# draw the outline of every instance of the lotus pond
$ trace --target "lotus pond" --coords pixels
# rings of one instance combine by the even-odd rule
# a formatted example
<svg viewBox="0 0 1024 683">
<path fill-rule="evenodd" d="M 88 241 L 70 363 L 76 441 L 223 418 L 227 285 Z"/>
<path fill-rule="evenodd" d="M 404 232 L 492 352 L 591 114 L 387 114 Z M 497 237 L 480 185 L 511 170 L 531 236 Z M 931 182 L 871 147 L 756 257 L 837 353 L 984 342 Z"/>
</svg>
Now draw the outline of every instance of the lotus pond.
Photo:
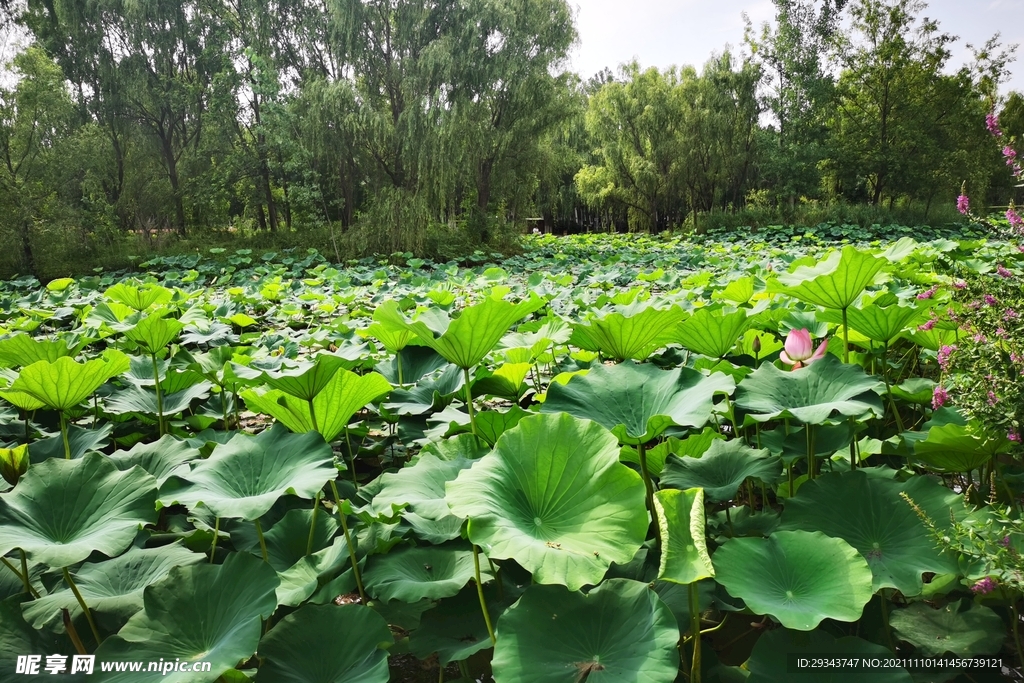
<svg viewBox="0 0 1024 683">
<path fill-rule="evenodd" d="M 1020 457 L 1024 399 L 1017 372 L 1024 368 L 1024 253 L 1009 242 L 958 239 L 826 245 L 813 240 L 710 245 L 675 239 L 619 237 L 540 238 L 510 259 L 479 253 L 460 266 L 406 257 L 331 265 L 315 252 L 218 254 L 153 260 L 133 272 L 0 286 L 0 680 L 67 677 L 100 681 L 372 683 L 392 681 L 493 681 L 504 683 L 875 681 L 886 683 L 1020 680 L 1024 469 Z M 891 668 L 823 671 L 795 668 L 794 658 L 904 658 Z M 208 671 L 132 672 L 115 663 L 209 663 Z M 922 667 L 923 658 L 998 658 L 994 668 Z M 94 673 L 69 671 L 74 655 L 95 655 Z"/>
</svg>

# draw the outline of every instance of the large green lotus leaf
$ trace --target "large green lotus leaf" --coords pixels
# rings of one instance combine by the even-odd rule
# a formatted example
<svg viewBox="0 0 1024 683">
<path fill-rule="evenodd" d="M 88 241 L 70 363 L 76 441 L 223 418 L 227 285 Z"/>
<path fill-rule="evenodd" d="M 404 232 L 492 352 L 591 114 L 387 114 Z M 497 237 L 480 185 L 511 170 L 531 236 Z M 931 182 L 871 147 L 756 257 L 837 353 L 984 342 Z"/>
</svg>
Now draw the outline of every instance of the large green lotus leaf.
<svg viewBox="0 0 1024 683">
<path fill-rule="evenodd" d="M 406 547 L 393 550 L 385 555 L 375 555 L 368 559 L 365 587 L 369 593 L 386 602 L 393 600 L 411 603 L 427 598 L 434 600 L 455 596 L 474 576 L 474 563 L 472 551 L 454 544 L 441 547 Z M 492 578 L 490 571 L 485 570 L 486 580 Z"/>
<path fill-rule="evenodd" d="M 949 652 L 961 657 L 993 655 L 999 652 L 1007 636 L 1007 630 L 1001 618 L 990 608 L 965 598 L 935 609 L 923 602 L 916 602 L 903 609 L 895 610 L 890 617 L 890 625 L 898 637 L 914 646 L 922 656 L 939 656 Z"/>
<path fill-rule="evenodd" d="M 126 619 L 143 608 L 143 592 L 146 587 L 167 575 L 173 567 L 195 564 L 206 559 L 204 555 L 193 553 L 178 543 L 149 549 L 133 548 L 124 554 L 104 562 L 83 564 L 73 574 L 74 580 L 87 605 L 94 611 L 111 614 Z M 61 622 L 61 608 L 67 608 L 74 616 L 81 613 L 79 603 L 70 589 L 66 587 L 23 605 L 23 613 L 35 628 L 43 628 L 48 624 Z"/>
<path fill-rule="evenodd" d="M 155 305 L 168 303 L 174 294 L 171 290 L 155 284 L 142 284 L 137 281 L 124 281 L 116 284 L 105 291 L 104 296 L 116 302 L 138 311 L 143 311 Z"/>
<path fill-rule="evenodd" d="M 387 683 L 389 676 L 387 648 L 395 642 L 385 620 L 373 610 L 361 605 L 307 605 L 286 617 L 269 632 L 259 644 L 259 656 L 264 660 L 256 676 L 257 683 Z M 323 647 L 325 636 L 344 646 Z"/>
<path fill-rule="evenodd" d="M 903 501 L 899 494 L 907 488 L 904 482 L 869 475 L 862 471 L 825 474 L 816 479 L 805 482 L 794 497 L 786 500 L 780 528 L 787 530 L 821 531 L 830 536 L 845 540 L 865 557 L 873 573 L 873 590 L 895 588 L 907 596 L 919 595 L 923 587 L 922 572 L 944 573 L 957 571 L 955 564 L 938 549 L 932 536 L 912 508 Z M 917 477 L 930 487 L 942 488 L 940 484 Z"/>
<path fill-rule="evenodd" d="M 332 601 L 337 595 L 346 593 L 354 588 L 355 584 L 347 542 L 343 536 L 337 536 L 331 545 L 302 558 L 290 567 L 278 573 L 280 584 L 277 589 L 277 600 L 280 605 L 295 607 L 308 600 L 317 603 Z M 325 592 L 330 594 L 320 598 Z"/>
<path fill-rule="evenodd" d="M 20 409 L 26 412 L 31 413 L 47 407 L 47 403 L 38 399 L 33 395 L 22 391 L 0 390 L 0 397 Z"/>
<path fill-rule="evenodd" d="M 136 344 L 147 353 L 154 353 L 163 349 L 175 339 L 186 326 L 180 321 L 165 317 L 171 312 L 168 310 L 161 310 L 148 315 L 132 328 L 124 333 L 125 337 Z"/>
<path fill-rule="evenodd" d="M 941 472 L 966 472 L 980 467 L 998 454 L 1008 451 L 1011 444 L 1005 437 L 988 434 L 974 425 L 948 424 L 929 428 L 925 439 L 915 438 L 911 440 L 915 460 L 923 463 L 931 469 Z"/>
<path fill-rule="evenodd" d="M 691 351 L 713 358 L 723 358 L 736 344 L 738 339 L 746 330 L 749 324 L 748 311 L 744 309 L 729 311 L 725 309 L 714 309 L 702 308 L 676 326 L 672 339 Z"/>
<path fill-rule="evenodd" d="M 646 451 L 647 466 L 652 475 L 660 478 L 669 455 L 674 454 L 681 457 L 686 456 L 699 457 L 708 450 L 714 441 L 726 439 L 721 433 L 710 427 L 705 427 L 702 432 L 693 434 L 684 439 L 669 437 L 654 447 Z M 634 447 L 624 446 L 620 452 L 620 460 L 640 466 L 639 454 Z"/>
<path fill-rule="evenodd" d="M 64 567 L 80 562 L 96 551 L 108 556 L 118 555 L 133 542 L 140 526 L 156 522 L 156 480 L 139 467 L 122 472 L 104 456 L 92 452 L 77 460 L 51 459 L 32 466 L 12 492 L 0 495 L 0 557 L 15 548 L 23 548 L 30 559 L 56 567 Z"/>
<path fill-rule="evenodd" d="M 661 482 L 663 486 L 681 489 L 701 488 L 710 502 L 725 502 L 733 499 L 738 489 L 747 478 L 756 478 L 768 484 L 776 483 L 782 475 L 782 460 L 765 449 L 757 450 L 747 447 L 741 440 L 714 440 L 706 452 L 698 458 L 669 456 L 661 476 Z"/>
<path fill-rule="evenodd" d="M 148 415 L 167 416 L 178 414 L 188 409 L 193 401 L 208 398 L 212 385 L 208 382 L 204 381 L 178 392 L 162 395 L 162 407 L 155 391 L 136 386 L 131 386 L 108 397 L 105 401 L 105 408 L 107 412 L 116 415 L 135 413 Z"/>
<path fill-rule="evenodd" d="M 527 389 L 526 379 L 534 365 L 528 362 L 519 362 L 517 363 L 506 363 L 496 368 L 491 374 L 475 380 L 472 387 L 473 396 L 493 396 L 519 402 Z"/>
<path fill-rule="evenodd" d="M 807 445 L 806 426 L 790 425 L 788 431 L 783 424 L 772 431 L 761 430 L 759 436 L 761 445 L 780 456 L 785 464 L 790 465 L 798 461 L 806 461 L 807 453 Z M 819 458 L 826 457 L 842 450 L 848 453 L 848 447 L 856 436 L 858 427 L 864 427 L 860 423 L 845 421 L 838 424 L 813 425 L 813 448 L 815 456 Z"/>
<path fill-rule="evenodd" d="M 392 354 L 396 354 L 403 350 L 415 336 L 414 332 L 401 325 L 395 324 L 395 317 L 402 318 L 398 302 L 392 298 L 381 303 L 373 313 L 373 322 L 364 332 L 380 341 L 387 351 Z"/>
<path fill-rule="evenodd" d="M 503 433 L 516 426 L 521 419 L 531 414 L 514 404 L 508 411 L 494 411 L 490 410 L 477 413 L 476 417 L 477 427 L 477 435 L 490 446 L 494 445 Z"/>
<path fill-rule="evenodd" d="M 852 307 L 848 309 L 847 319 L 850 329 L 876 342 L 887 344 L 909 328 L 914 328 L 919 320 L 924 316 L 924 309 L 914 306 L 891 305 L 883 307 L 872 303 L 861 307 Z M 838 324 L 842 324 L 842 315 L 836 311 L 829 311 L 818 316 L 822 319 Z"/>
<path fill-rule="evenodd" d="M 733 538 L 715 552 L 713 559 L 717 581 L 724 586 L 733 597 L 741 598 L 755 614 L 770 614 L 788 628 L 804 631 L 812 630 L 825 618 L 851 622 L 860 619 L 864 606 L 872 596 L 872 572 L 864 558 L 844 540 L 827 536 L 820 532 L 796 531 L 777 531 L 767 538 Z"/>
<path fill-rule="evenodd" d="M 764 363 L 740 383 L 736 391 L 735 406 L 756 422 L 761 422 L 788 417 L 807 424 L 820 424 L 834 415 L 857 416 L 868 414 L 880 417 L 883 413 L 881 400 L 875 391 L 882 384 L 858 366 L 846 364 L 827 353 L 822 359 L 796 371 L 784 372 L 771 363 Z"/>
<path fill-rule="evenodd" d="M 130 365 L 128 356 L 114 350 L 108 350 L 100 357 L 80 364 L 69 357 L 62 357 L 53 362 L 39 361 L 22 369 L 18 377 L 11 386 L 12 391 L 30 394 L 51 409 L 66 411 L 76 406 L 90 396 L 101 386 L 110 379 L 128 370 Z"/>
<path fill-rule="evenodd" d="M 609 429 L 624 443 L 634 444 L 643 443 L 659 436 L 668 426 L 701 427 L 710 419 L 715 393 L 732 393 L 735 384 L 731 378 L 721 373 L 706 376 L 694 370 L 681 367 L 666 371 L 649 364 L 625 363 L 613 366 L 597 365 L 586 374 L 573 377 L 566 385 L 552 382 L 541 410 L 545 413 L 567 412 L 577 417 L 593 420 Z"/>
<path fill-rule="evenodd" d="M 648 516 L 644 506 L 645 490 L 639 475 L 618 461 L 617 439 L 599 424 L 564 414 L 530 416 L 502 435 L 492 451 L 447 484 L 447 502 L 454 514 L 469 519 L 468 535 L 491 559 L 513 559 L 533 574 L 537 583 L 560 583 L 574 590 L 588 584 L 598 584 L 611 562 L 626 563 L 635 555 L 646 535 Z"/>
<path fill-rule="evenodd" d="M 414 655 L 424 660 L 436 653 L 442 665 L 465 659 L 484 649 L 492 647 L 488 630 L 482 614 L 478 595 L 475 585 L 467 585 L 458 595 L 441 600 L 436 606 L 423 613 L 421 624 L 409 637 L 409 648 Z M 516 598 L 507 582 L 500 597 L 494 582 L 484 585 L 484 592 L 489 612 L 495 618 L 504 612 Z"/>
<path fill-rule="evenodd" d="M 559 586 L 531 586 L 515 604 L 497 621 L 497 639 L 492 666 L 496 683 L 518 683 L 526 680 L 535 683 L 607 683 L 629 681 L 652 683 L 670 683 L 677 679 L 679 664 L 678 646 L 679 630 L 671 611 L 647 584 L 625 579 L 610 579 L 585 595 Z"/>
<path fill-rule="evenodd" d="M 310 528 L 313 527 L 313 535 L 312 552 L 319 552 L 330 545 L 339 528 L 336 516 L 319 509 L 314 523 L 312 508 L 296 508 L 289 511 L 264 534 L 270 564 L 279 572 L 285 571 L 306 556 L 309 539 Z M 259 552 L 257 547 L 253 552 Z"/>
<path fill-rule="evenodd" d="M 435 372 L 450 364 L 439 354 L 431 348 L 423 346 L 409 346 L 396 354 L 394 358 L 377 364 L 374 369 L 382 375 L 393 385 L 406 385 L 418 382 L 422 378 Z M 401 377 L 399 373 L 399 359 L 401 363 Z"/>
<path fill-rule="evenodd" d="M 185 464 L 201 457 L 200 451 L 185 441 L 178 439 L 171 435 L 166 435 L 155 442 L 137 444 L 127 451 L 121 450 L 115 451 L 109 458 L 119 469 L 126 470 L 137 465 L 155 477 L 158 485 L 162 485 L 171 474 Z"/>
<path fill-rule="evenodd" d="M 21 654 L 34 654 L 41 655 L 58 654 L 67 655 L 74 650 L 68 638 L 63 635 L 58 637 L 52 632 L 37 630 L 27 623 L 21 612 L 21 601 L 26 598 L 20 595 L 0 602 L 0 652 L 5 656 L 0 664 L 0 675 L 6 681 L 35 681 L 52 680 L 52 675 L 45 671 L 46 660 L 44 656 L 41 662 L 38 676 L 16 673 L 16 655 Z M 85 677 L 77 680 L 89 681 Z"/>
<path fill-rule="evenodd" d="M 263 379 L 272 389 L 277 390 L 303 401 L 308 401 L 313 399 L 325 389 L 335 374 L 345 366 L 346 360 L 342 357 L 326 353 L 320 353 L 313 362 L 303 362 L 295 367 L 277 371 L 263 371 Z"/>
<path fill-rule="evenodd" d="M 436 519 L 452 514 L 445 499 L 445 484 L 455 479 L 461 471 L 470 467 L 475 461 L 460 457 L 450 460 L 442 460 L 431 453 L 426 453 L 420 457 L 414 465 L 404 467 L 398 471 L 384 473 L 377 481 L 377 489 L 372 500 L 374 509 L 383 514 L 389 513 L 392 505 L 408 505 L 408 509 L 415 511 L 423 516 Z"/>
<path fill-rule="evenodd" d="M 361 376 L 346 369 L 339 369 L 313 400 L 313 406 L 319 431 L 327 442 L 332 441 L 342 433 L 353 416 L 366 405 L 386 395 L 393 388 L 384 377 L 377 373 L 371 372 Z M 253 410 L 272 416 L 296 433 L 314 432 L 308 401 L 298 399 L 281 390 L 272 390 L 261 394 L 254 391 L 245 391 L 240 395 Z"/>
<path fill-rule="evenodd" d="M 676 583 L 689 584 L 714 575 L 714 569 L 707 550 L 705 524 L 704 493 L 699 487 L 686 490 L 663 490 L 655 492 L 655 506 L 657 511 L 662 549 L 658 578 Z"/>
<path fill-rule="evenodd" d="M 195 464 L 189 473 L 170 477 L 160 490 L 160 503 L 166 506 L 180 504 L 193 508 L 202 504 L 219 517 L 231 517 L 256 520 L 268 511 L 279 498 L 289 494 L 309 499 L 314 497 L 326 482 L 337 477 L 331 447 L 317 433 L 291 434 L 278 424 L 254 437 L 237 436 L 225 445 L 218 446 L 210 457 Z"/>
<path fill-rule="evenodd" d="M 220 565 L 202 564 L 173 568 L 164 579 L 147 587 L 144 592 L 144 610 L 133 615 L 116 636 L 106 639 L 96 652 L 97 661 L 158 661 L 207 662 L 211 664 L 210 672 L 170 672 L 158 680 L 173 683 L 213 683 L 225 672 L 253 655 L 259 642 L 263 619 L 269 618 L 277 606 L 275 593 L 279 578 L 268 564 L 247 553 L 233 553 Z M 105 683 L 137 683 L 140 674 L 126 671 L 103 674 L 96 679 Z"/>
<path fill-rule="evenodd" d="M 448 360 L 461 368 L 467 369 L 476 365 L 490 352 L 505 333 L 515 322 L 545 306 L 547 301 L 531 293 L 530 299 L 514 304 L 499 298 L 487 296 L 479 303 L 466 307 L 456 319 L 451 320 L 439 309 L 431 309 L 415 321 L 409 321 L 396 309 L 379 310 L 379 322 L 412 331 L 422 343 L 432 348 Z"/>
<path fill-rule="evenodd" d="M 585 322 L 574 326 L 574 338 L 581 342 L 580 347 L 602 352 L 606 356 L 619 360 L 644 360 L 655 350 L 666 343 L 666 337 L 685 314 L 679 306 L 673 305 L 663 309 L 657 308 L 649 302 L 637 302 L 626 306 L 621 306 L 609 312 L 604 312 Z"/>
<path fill-rule="evenodd" d="M 88 428 L 71 425 L 67 427 L 68 444 L 70 448 L 71 459 L 77 459 L 89 452 L 100 452 L 107 447 L 114 425 L 110 422 L 105 422 L 94 428 Z M 39 463 L 51 458 L 65 458 L 65 452 L 62 434 L 58 433 L 53 436 L 35 441 L 29 445 L 29 451 L 32 463 Z"/>
<path fill-rule="evenodd" d="M 35 338 L 29 334 L 17 334 L 6 339 L 0 340 L 0 367 L 24 367 L 40 361 L 55 362 L 59 357 L 73 356 L 74 352 L 64 340 L 52 340 Z"/>
<path fill-rule="evenodd" d="M 464 373 L 460 368 L 448 363 L 446 368 L 435 376 L 418 380 L 414 387 L 392 391 L 385 408 L 399 415 L 420 415 L 441 410 L 451 402 L 451 398 L 464 387 Z"/>
<path fill-rule="evenodd" d="M 845 658 L 859 660 L 865 658 L 886 660 L 892 658 L 892 653 L 883 646 L 852 636 L 848 636 L 837 639 L 822 630 L 814 630 L 809 632 L 775 629 L 761 635 L 754 647 L 746 666 L 750 673 L 746 683 L 912 683 L 913 679 L 905 669 L 899 667 L 883 668 L 846 669 L 842 668 L 829 669 L 809 668 L 795 671 L 790 661 L 791 657 L 812 658 Z"/>
<path fill-rule="evenodd" d="M 803 301 L 828 308 L 841 309 L 850 307 L 868 285 L 872 284 L 876 276 L 886 263 L 885 259 L 876 256 L 849 244 L 840 251 L 834 251 L 825 259 L 814 266 L 800 266 L 792 273 L 779 274 L 779 282 L 785 286 L 785 292 Z"/>
</svg>

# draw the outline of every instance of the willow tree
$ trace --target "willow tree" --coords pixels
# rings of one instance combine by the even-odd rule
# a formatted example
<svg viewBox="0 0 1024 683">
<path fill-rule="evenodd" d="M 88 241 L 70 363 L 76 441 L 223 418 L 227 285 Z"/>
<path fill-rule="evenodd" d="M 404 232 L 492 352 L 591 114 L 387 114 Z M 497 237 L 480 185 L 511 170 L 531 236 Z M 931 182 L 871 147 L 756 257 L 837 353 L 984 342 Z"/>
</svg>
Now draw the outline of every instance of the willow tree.
<svg viewBox="0 0 1024 683">
<path fill-rule="evenodd" d="M 586 127 L 596 145 L 599 163 L 583 167 L 576 176 L 577 185 L 584 200 L 593 205 L 615 202 L 628 208 L 630 229 L 657 230 L 661 222 L 661 211 L 673 194 L 679 166 L 683 107 L 680 100 L 679 77 L 675 68 L 662 72 L 655 68 L 642 71 L 637 62 L 622 66 L 620 80 L 607 83 L 591 97 L 586 117 Z"/>
</svg>

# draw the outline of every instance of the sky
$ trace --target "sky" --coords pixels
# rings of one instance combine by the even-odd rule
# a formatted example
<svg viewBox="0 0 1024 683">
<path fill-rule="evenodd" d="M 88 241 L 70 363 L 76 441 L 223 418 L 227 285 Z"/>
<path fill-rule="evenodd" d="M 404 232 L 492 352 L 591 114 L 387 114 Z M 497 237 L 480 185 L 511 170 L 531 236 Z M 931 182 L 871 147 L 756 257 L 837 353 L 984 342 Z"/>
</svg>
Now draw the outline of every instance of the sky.
<svg viewBox="0 0 1024 683">
<path fill-rule="evenodd" d="M 756 27 L 774 18 L 774 6 L 770 0 L 568 0 L 575 5 L 579 42 L 572 55 L 572 68 L 586 79 L 606 66 L 615 70 L 618 65 L 636 58 L 642 66 L 664 67 L 687 64 L 699 67 L 715 52 L 721 52 L 728 43 L 734 48 L 742 47 L 744 31 L 743 12 L 747 14 Z M 1001 32 L 1002 42 L 1021 44 L 1017 61 L 1010 66 L 1012 77 L 1001 89 L 1003 93 L 1013 89 L 1024 91 L 1024 0 L 932 0 L 921 14 L 938 21 L 940 30 L 961 37 L 951 48 L 950 67 L 958 67 L 972 57 L 965 44 L 981 45 L 996 32 Z"/>
</svg>

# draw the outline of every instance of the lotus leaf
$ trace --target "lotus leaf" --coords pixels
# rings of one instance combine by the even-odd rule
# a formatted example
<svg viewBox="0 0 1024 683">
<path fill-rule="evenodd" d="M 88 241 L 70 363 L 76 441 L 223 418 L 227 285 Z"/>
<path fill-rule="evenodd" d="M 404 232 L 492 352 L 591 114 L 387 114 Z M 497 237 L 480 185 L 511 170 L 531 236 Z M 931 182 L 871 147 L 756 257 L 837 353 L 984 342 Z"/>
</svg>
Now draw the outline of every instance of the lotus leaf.
<svg viewBox="0 0 1024 683">
<path fill-rule="evenodd" d="M 66 567 L 86 559 L 95 551 L 111 557 L 118 555 L 132 543 L 140 527 L 156 521 L 156 480 L 139 467 L 122 472 L 104 456 L 92 453 L 75 460 L 49 459 L 30 468 L 13 491 L 0 495 L 0 557 L 15 548 L 22 548 L 31 559 L 56 567 Z"/>
<path fill-rule="evenodd" d="M 416 548 L 409 547 L 393 550 L 387 554 L 371 557 L 367 566 L 366 588 L 369 593 L 384 601 L 398 600 L 408 603 L 413 603 L 425 598 L 435 600 L 457 595 L 474 576 L 474 563 L 472 550 L 460 548 L 458 544 L 449 546 Z M 492 579 L 490 572 L 485 570 L 486 580 Z"/>
<path fill-rule="evenodd" d="M 839 621 L 857 621 L 861 616 L 864 606 L 872 596 L 872 573 L 865 559 L 844 540 L 827 536 L 820 532 L 794 531 L 777 531 L 767 538 L 734 538 L 718 549 L 713 557 L 716 579 L 733 596 L 742 599 L 755 614 L 770 614 L 788 628 L 804 631 L 814 630 L 823 619 L 830 618 Z"/>
<path fill-rule="evenodd" d="M 668 426 L 701 427 L 710 419 L 715 394 L 732 392 L 735 385 L 731 378 L 719 372 L 708 377 L 687 367 L 666 371 L 649 364 L 639 365 L 625 363 L 612 366 L 597 365 L 586 374 L 574 377 L 565 385 L 552 382 L 542 409 L 544 413 L 567 412 L 577 417 L 593 420 L 611 430 L 622 443 L 641 444 L 658 437 Z"/>
<path fill-rule="evenodd" d="M 259 656 L 265 659 L 256 678 L 257 683 L 386 683 L 389 679 L 387 649 L 394 641 L 386 622 L 373 610 L 362 605 L 328 606 L 309 605 L 287 616 L 268 633 L 259 644 Z M 343 643 L 343 647 L 322 647 L 325 634 Z"/>
<path fill-rule="evenodd" d="M 39 361 L 24 368 L 11 386 L 12 391 L 29 394 L 53 410 L 67 411 L 76 406 L 93 394 L 96 390 L 110 379 L 130 369 L 127 355 L 111 350 L 104 353 L 103 357 L 80 363 L 68 357 L 62 357 L 53 362 Z"/>
<path fill-rule="evenodd" d="M 78 589 L 91 610 L 114 615 L 126 619 L 143 608 L 143 592 L 146 587 L 162 579 L 175 567 L 195 564 L 206 559 L 203 555 L 191 552 L 179 543 L 149 549 L 132 548 L 123 555 L 101 562 L 84 564 L 72 573 Z M 51 622 L 60 623 L 60 608 L 68 609 L 72 615 L 81 614 L 80 606 L 71 590 L 66 587 L 24 604 L 22 613 L 37 628 L 42 628 Z"/>
<path fill-rule="evenodd" d="M 880 645 L 852 636 L 836 638 L 821 630 L 807 632 L 778 629 L 764 633 L 757 641 L 747 664 L 750 673 L 746 683 L 910 683 L 914 680 L 906 670 L 900 667 L 855 669 L 808 669 L 795 672 L 789 660 L 793 657 L 839 657 L 853 659 L 869 658 L 892 659 L 892 652 Z"/>
<path fill-rule="evenodd" d="M 533 574 L 538 583 L 560 583 L 574 590 L 588 584 L 598 584 L 611 562 L 628 563 L 643 542 L 648 524 L 644 503 L 645 490 L 640 476 L 619 462 L 615 437 L 600 425 L 564 414 L 530 416 L 500 437 L 493 451 L 447 484 L 447 502 L 454 514 L 469 519 L 468 537 L 493 559 L 512 558 Z"/>
<path fill-rule="evenodd" d="M 451 319 L 437 309 L 431 309 L 431 315 L 423 315 L 417 320 L 410 322 L 396 310 L 383 310 L 379 317 L 380 322 L 403 328 L 415 333 L 422 343 L 432 348 L 452 363 L 464 369 L 471 368 L 481 361 L 515 322 L 543 307 L 547 301 L 533 294 L 530 299 L 514 304 L 495 297 L 486 297 L 479 303 L 466 307 L 456 319 Z"/>
<path fill-rule="evenodd" d="M 497 626 L 498 639 L 492 664 L 496 683 L 515 683 L 528 680 L 537 683 L 574 683 L 583 680 L 593 683 L 628 681 L 643 681 L 651 683 L 670 683 L 676 680 L 679 664 L 678 649 L 679 631 L 672 613 L 647 584 L 623 579 L 610 579 L 585 595 L 557 586 L 531 586 L 514 606 L 499 619 Z"/>
<path fill-rule="evenodd" d="M 319 431 L 327 441 L 333 441 L 342 433 L 353 416 L 366 405 L 386 395 L 391 389 L 391 385 L 381 375 L 372 372 L 362 376 L 344 369 L 339 369 L 312 401 L 314 416 L 310 414 L 309 403 L 295 398 L 280 390 L 272 390 L 261 394 L 254 391 L 246 391 L 241 394 L 246 403 L 256 410 L 274 417 L 294 432 L 301 433 Z"/>
<path fill-rule="evenodd" d="M 256 520 L 267 512 L 279 498 L 289 494 L 312 499 L 326 482 L 338 476 L 333 463 L 333 452 L 317 433 L 293 434 L 276 425 L 254 437 L 239 436 L 222 446 L 218 446 L 209 458 L 194 464 L 190 472 L 169 477 L 159 492 L 162 505 L 181 504 L 193 508 L 199 505 L 207 507 L 217 516 Z"/>
<path fill-rule="evenodd" d="M 713 440 L 707 451 L 698 458 L 669 456 L 661 477 L 661 485 L 681 489 L 702 488 L 710 502 L 725 502 L 733 499 L 738 489 L 747 478 L 756 478 L 768 484 L 776 483 L 782 474 L 782 462 L 777 456 L 771 455 L 767 449 L 759 450 L 751 449 L 738 440 Z"/>
<path fill-rule="evenodd" d="M 618 360 L 644 360 L 655 350 L 667 342 L 667 336 L 684 315 L 682 309 L 675 305 L 662 309 L 648 302 L 641 303 L 637 302 L 608 312 L 603 312 L 586 322 L 575 326 L 573 336 L 574 343 L 586 349 L 600 352 Z"/>
<path fill-rule="evenodd" d="M 899 494 L 906 491 L 919 506 L 923 503 L 929 507 L 926 511 L 936 516 L 948 515 L 945 511 L 958 500 L 956 495 L 938 483 L 923 477 L 915 477 L 909 483 L 872 476 L 863 471 L 826 474 L 803 484 L 797 495 L 787 500 L 780 528 L 823 532 L 829 536 L 845 540 L 865 557 L 873 573 L 873 590 L 895 588 L 907 596 L 919 595 L 923 587 L 922 574 L 926 572 L 940 573 L 956 571 L 955 563 L 939 551 L 932 536 L 912 508 L 903 501 Z M 941 508 L 933 504 L 937 495 Z"/>
<path fill-rule="evenodd" d="M 660 537 L 662 545 L 661 563 L 658 574 L 659 579 L 684 584 L 689 584 L 714 575 L 714 568 L 707 550 L 703 490 L 698 487 L 685 490 L 661 490 L 654 495 L 658 516 Z"/>
<path fill-rule="evenodd" d="M 220 565 L 202 564 L 172 568 L 166 577 L 144 589 L 144 610 L 136 613 L 116 635 L 104 641 L 96 652 L 97 661 L 159 661 L 207 662 L 211 664 L 210 672 L 170 672 L 159 679 L 173 683 L 213 683 L 226 671 L 253 655 L 259 642 L 263 619 L 270 617 L 277 605 L 275 595 L 278 579 L 270 565 L 246 553 L 233 553 Z M 138 680 L 138 673 L 126 671 L 105 674 L 102 680 L 114 683 L 130 683 Z"/>
<path fill-rule="evenodd" d="M 882 415 L 882 403 L 876 391 L 881 387 L 881 382 L 863 371 L 860 367 L 843 363 L 834 356 L 826 354 L 822 359 L 796 371 L 785 372 L 766 362 L 740 383 L 736 391 L 735 406 L 752 420 L 760 422 L 789 417 L 807 424 L 819 424 L 836 415 L 851 416 L 869 415 L 878 417 Z"/>
<path fill-rule="evenodd" d="M 1006 636 L 1006 630 L 1000 617 L 989 607 L 972 602 L 969 598 L 951 602 L 940 608 L 936 609 L 923 602 L 916 602 L 903 609 L 895 610 L 890 617 L 891 626 L 898 637 L 914 646 L 919 654 L 927 656 L 939 656 L 948 652 L 961 657 L 992 655 L 998 653 Z"/>
</svg>

